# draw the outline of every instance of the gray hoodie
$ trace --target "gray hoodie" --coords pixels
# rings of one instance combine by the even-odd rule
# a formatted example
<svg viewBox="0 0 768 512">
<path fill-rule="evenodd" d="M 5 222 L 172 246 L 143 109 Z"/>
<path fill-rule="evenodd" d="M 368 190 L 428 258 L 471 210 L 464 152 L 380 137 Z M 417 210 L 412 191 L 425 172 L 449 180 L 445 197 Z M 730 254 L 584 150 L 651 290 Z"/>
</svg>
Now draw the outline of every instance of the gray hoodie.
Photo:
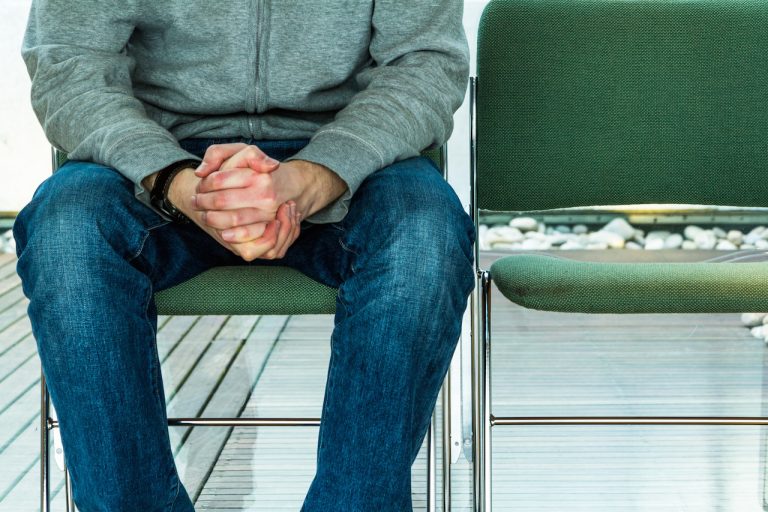
<svg viewBox="0 0 768 512">
<path fill-rule="evenodd" d="M 32 80 L 32 105 L 51 143 L 75 159 L 92 161 L 115 168 L 136 184 L 137 197 L 146 202 L 148 198 L 140 183 L 143 178 L 171 164 L 192 156 L 179 147 L 178 140 L 194 137 L 243 137 L 257 140 L 311 138 L 310 144 L 292 158 L 317 162 L 335 171 L 350 188 L 340 200 L 312 217 L 315 222 L 339 221 L 345 215 L 349 199 L 367 175 L 396 161 L 418 155 L 423 149 L 440 145 L 451 135 L 453 114 L 463 99 L 468 73 L 468 49 L 462 25 L 462 0 L 251 0 L 33 0 L 22 53 Z"/>
</svg>

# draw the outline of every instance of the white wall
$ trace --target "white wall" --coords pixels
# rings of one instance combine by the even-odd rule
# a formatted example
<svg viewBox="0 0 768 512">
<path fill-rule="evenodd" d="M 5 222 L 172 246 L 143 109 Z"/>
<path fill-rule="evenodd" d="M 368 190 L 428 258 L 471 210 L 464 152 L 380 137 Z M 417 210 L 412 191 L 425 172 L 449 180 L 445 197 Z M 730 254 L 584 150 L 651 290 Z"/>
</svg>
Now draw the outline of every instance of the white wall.
<svg viewBox="0 0 768 512">
<path fill-rule="evenodd" d="M 49 146 L 29 104 L 29 80 L 23 63 L 20 57 L 20 47 L 31 0 L 3 0 L 0 12 L 0 110 L 0 211 L 18 211 L 26 204 L 38 184 L 50 174 Z M 456 126 L 449 149 L 450 179 L 465 204 L 469 202 L 467 169 L 468 161 L 468 111 L 465 105 L 456 115 Z M 476 30 L 481 10 L 488 0 L 467 0 L 465 8 L 465 24 L 473 55 L 476 42 Z"/>
<path fill-rule="evenodd" d="M 50 159 L 49 146 L 29 104 L 29 80 L 23 63 L 20 56 L 20 47 L 31 0 L 2 0 L 0 11 L 0 98 L 0 211 L 18 211 L 28 201 L 37 185 L 50 173 Z"/>
</svg>

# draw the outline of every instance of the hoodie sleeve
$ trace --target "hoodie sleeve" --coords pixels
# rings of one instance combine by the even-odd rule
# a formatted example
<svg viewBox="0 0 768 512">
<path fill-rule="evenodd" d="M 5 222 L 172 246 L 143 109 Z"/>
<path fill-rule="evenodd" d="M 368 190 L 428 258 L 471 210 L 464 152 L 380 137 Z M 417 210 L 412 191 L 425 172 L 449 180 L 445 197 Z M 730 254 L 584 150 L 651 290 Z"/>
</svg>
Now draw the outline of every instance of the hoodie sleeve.
<svg viewBox="0 0 768 512">
<path fill-rule="evenodd" d="M 173 135 L 148 117 L 141 102 L 133 96 L 131 76 L 135 63 L 127 54 L 126 47 L 136 25 L 136 3 L 131 0 L 33 0 L 22 48 L 22 55 L 32 81 L 31 95 L 32 105 L 48 139 L 56 147 L 68 153 L 71 159 L 92 161 L 114 168 L 136 184 L 137 197 L 148 204 L 148 194 L 140 184 L 144 177 L 178 161 L 198 158 L 181 149 Z"/>
<path fill-rule="evenodd" d="M 350 188 L 341 198 L 313 216 L 310 221 L 318 223 L 338 221 L 346 215 L 350 199 L 364 179 L 370 174 L 397 161 L 419 155 L 424 149 L 442 145 L 449 137 L 453 127 L 453 115 L 463 101 L 469 73 L 469 51 L 463 28 L 463 2 L 459 0 L 431 0 L 415 2 L 400 0 L 376 0 L 372 18 L 372 35 L 369 50 L 374 65 L 360 73 L 356 78 L 363 88 L 345 108 L 338 112 L 334 120 L 321 128 L 314 134 L 309 144 L 292 158 L 306 160 L 324 165 L 339 175 Z"/>
</svg>

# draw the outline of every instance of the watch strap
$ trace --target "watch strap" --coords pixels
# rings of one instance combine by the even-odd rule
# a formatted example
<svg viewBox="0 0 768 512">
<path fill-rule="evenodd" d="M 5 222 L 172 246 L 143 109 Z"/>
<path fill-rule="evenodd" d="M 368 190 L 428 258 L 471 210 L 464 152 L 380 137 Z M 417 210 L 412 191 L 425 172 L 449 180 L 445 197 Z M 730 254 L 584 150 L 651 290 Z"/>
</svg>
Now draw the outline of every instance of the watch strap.
<svg viewBox="0 0 768 512">
<path fill-rule="evenodd" d="M 199 160 L 187 159 L 172 164 L 159 171 L 154 182 L 150 195 L 150 203 L 174 221 L 182 224 L 190 222 L 189 218 L 180 211 L 168 198 L 168 194 L 173 178 L 182 170 L 188 168 L 196 168 L 199 164 Z"/>
</svg>

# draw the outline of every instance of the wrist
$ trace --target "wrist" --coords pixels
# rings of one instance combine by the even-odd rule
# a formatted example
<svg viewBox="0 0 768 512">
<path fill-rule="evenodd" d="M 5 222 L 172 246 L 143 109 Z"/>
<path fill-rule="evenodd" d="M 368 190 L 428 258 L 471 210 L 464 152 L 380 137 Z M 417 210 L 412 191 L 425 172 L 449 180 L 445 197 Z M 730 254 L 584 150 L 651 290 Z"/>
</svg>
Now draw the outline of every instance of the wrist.
<svg viewBox="0 0 768 512">
<path fill-rule="evenodd" d="M 182 169 L 173 178 L 168 189 L 167 198 L 169 202 L 189 217 L 191 212 L 193 211 L 192 198 L 195 195 L 197 184 L 200 180 L 194 173 L 195 169 L 190 167 Z"/>
<path fill-rule="evenodd" d="M 346 182 L 337 174 L 329 168 L 320 164 L 304 160 L 295 160 L 290 163 L 295 163 L 300 169 L 304 182 L 302 198 L 296 201 L 300 205 L 305 202 L 304 211 L 307 217 L 323 209 L 344 194 L 348 188 Z"/>
</svg>

